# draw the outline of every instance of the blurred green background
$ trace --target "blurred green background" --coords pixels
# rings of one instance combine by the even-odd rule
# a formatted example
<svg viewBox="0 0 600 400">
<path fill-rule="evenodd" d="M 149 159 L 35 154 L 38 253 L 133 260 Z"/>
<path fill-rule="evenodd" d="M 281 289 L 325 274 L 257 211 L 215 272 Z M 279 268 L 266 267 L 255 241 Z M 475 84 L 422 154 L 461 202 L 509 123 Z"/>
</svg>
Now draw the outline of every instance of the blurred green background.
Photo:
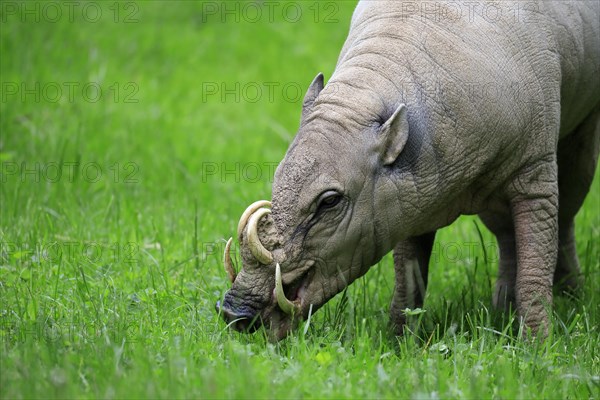
<svg viewBox="0 0 600 400">
<path fill-rule="evenodd" d="M 2 164 L 0 218 L 0 323 L 1 355 L 0 394 L 1 398 L 94 397 L 244 398 L 358 397 L 591 397 L 599 391 L 598 295 L 600 199 L 598 178 L 577 220 L 578 246 L 587 281 L 579 300 L 557 298 L 555 332 L 548 344 L 535 346 L 521 342 L 511 315 L 498 315 L 489 310 L 496 268 L 495 241 L 475 218 L 467 217 L 439 233 L 434 252 L 425 314 L 414 314 L 414 331 L 399 339 L 389 336 L 387 310 L 393 284 L 393 267 L 389 256 L 343 294 L 334 299 L 292 337 L 273 346 L 261 332 L 251 336 L 230 332 L 214 312 L 214 304 L 229 286 L 220 262 L 225 239 L 233 235 L 239 215 L 251 201 L 269 197 L 273 171 L 297 131 L 303 93 L 318 71 L 330 78 L 347 32 L 355 1 L 279 1 L 15 2 L 1 2 L 1 45 L 0 160 Z"/>
</svg>

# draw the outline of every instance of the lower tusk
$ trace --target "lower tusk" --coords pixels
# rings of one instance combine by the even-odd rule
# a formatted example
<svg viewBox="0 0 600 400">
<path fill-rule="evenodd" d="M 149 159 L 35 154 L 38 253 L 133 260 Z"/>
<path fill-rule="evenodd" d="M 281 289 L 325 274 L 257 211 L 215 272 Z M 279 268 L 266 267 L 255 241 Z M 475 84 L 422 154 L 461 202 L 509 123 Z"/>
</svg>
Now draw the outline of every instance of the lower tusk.
<svg viewBox="0 0 600 400">
<path fill-rule="evenodd" d="M 283 287 L 280 268 L 279 263 L 276 264 L 275 279 L 275 293 L 277 302 L 282 311 L 287 314 L 293 315 L 298 313 L 299 309 L 298 305 L 286 298 Z"/>
<path fill-rule="evenodd" d="M 259 209 L 263 207 L 271 207 L 271 202 L 266 200 L 261 200 L 255 202 L 248 206 L 241 216 L 239 221 L 237 230 L 238 240 L 241 240 L 241 235 L 247 223 L 249 218 Z"/>
<path fill-rule="evenodd" d="M 236 270 L 231 259 L 230 252 L 231 245 L 233 241 L 233 238 L 230 238 L 227 242 L 224 252 L 224 256 L 223 261 L 225 270 L 232 284 L 235 281 L 236 277 Z"/>
<path fill-rule="evenodd" d="M 268 208 L 262 208 L 261 209 L 252 214 L 248 223 L 248 229 L 247 231 L 249 248 L 251 252 L 256 259 L 263 264 L 268 264 L 272 263 L 273 259 L 271 252 L 264 247 L 260 241 L 258 237 L 257 229 L 258 225 L 258 221 L 265 215 L 271 212 Z"/>
</svg>

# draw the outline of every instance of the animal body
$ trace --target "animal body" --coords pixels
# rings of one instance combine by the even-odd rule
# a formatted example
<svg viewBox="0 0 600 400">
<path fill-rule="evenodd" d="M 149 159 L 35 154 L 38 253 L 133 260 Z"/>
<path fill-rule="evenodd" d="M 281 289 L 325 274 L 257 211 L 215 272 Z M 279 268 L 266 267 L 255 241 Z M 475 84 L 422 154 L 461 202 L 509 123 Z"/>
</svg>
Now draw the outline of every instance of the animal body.
<svg viewBox="0 0 600 400">
<path fill-rule="evenodd" d="M 463 7 L 462 17 L 444 18 L 422 12 L 427 2 L 365 1 L 358 4 L 352 19 L 350 31 L 333 74 L 326 87 L 321 73 L 314 79 L 304 99 L 299 131 L 274 176 L 271 211 L 268 202 L 251 205 L 241 220 L 238 233 L 244 266 L 238 275 L 228 266 L 234 284 L 217 307 L 227 321 L 240 330 L 265 324 L 276 340 L 285 336 L 300 319 L 315 311 L 393 249 L 396 278 L 390 318 L 398 334 L 406 321 L 402 309 L 421 306 L 426 291 L 429 260 L 436 230 L 453 222 L 460 214 L 477 214 L 497 238 L 500 251 L 499 271 L 493 302 L 502 308 L 513 301 L 525 325 L 543 336 L 548 331 L 548 310 L 552 302 L 553 281 L 576 290 L 579 280 L 579 265 L 575 249 L 573 220 L 590 187 L 597 164 L 600 141 L 600 9 L 598 1 L 530 1 L 523 15 L 510 14 L 510 7 L 521 7 L 523 2 L 478 2 L 480 8 L 493 5 L 503 10 L 493 21 L 475 7 L 470 18 L 462 2 L 450 2 L 446 5 Z"/>
</svg>

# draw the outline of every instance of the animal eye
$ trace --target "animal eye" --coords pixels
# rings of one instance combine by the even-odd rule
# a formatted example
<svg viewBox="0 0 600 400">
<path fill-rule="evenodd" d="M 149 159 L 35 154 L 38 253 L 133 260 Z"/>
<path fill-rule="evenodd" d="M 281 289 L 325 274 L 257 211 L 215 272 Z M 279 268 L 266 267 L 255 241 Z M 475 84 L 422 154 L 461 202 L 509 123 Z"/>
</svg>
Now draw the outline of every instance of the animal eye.
<svg viewBox="0 0 600 400">
<path fill-rule="evenodd" d="M 319 198 L 317 208 L 318 210 L 327 209 L 334 207 L 342 200 L 342 196 L 339 192 L 330 190 L 322 194 Z"/>
</svg>

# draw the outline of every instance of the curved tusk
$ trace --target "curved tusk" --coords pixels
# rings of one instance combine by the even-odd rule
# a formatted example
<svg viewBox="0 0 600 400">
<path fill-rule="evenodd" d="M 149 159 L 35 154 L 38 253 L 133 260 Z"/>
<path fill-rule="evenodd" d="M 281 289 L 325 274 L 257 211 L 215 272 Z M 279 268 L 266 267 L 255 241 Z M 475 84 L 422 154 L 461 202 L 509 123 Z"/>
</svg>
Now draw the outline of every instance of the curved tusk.
<svg viewBox="0 0 600 400">
<path fill-rule="evenodd" d="M 224 264 L 224 268 L 232 284 L 233 284 L 235 280 L 237 275 L 236 272 L 236 268 L 235 268 L 230 256 L 230 250 L 232 242 L 233 242 L 233 238 L 230 238 L 227 242 L 224 252 L 223 262 Z"/>
<path fill-rule="evenodd" d="M 277 302 L 282 311 L 287 314 L 292 315 L 296 314 L 299 310 L 297 305 L 288 299 L 287 299 L 283 290 L 283 287 L 279 263 L 277 263 L 275 273 L 275 293 Z"/>
<path fill-rule="evenodd" d="M 266 208 L 262 208 L 252 214 L 248 223 L 248 229 L 247 231 L 249 248 L 252 254 L 257 260 L 263 264 L 269 264 L 273 261 L 273 257 L 270 251 L 269 251 L 263 246 L 258 237 L 257 228 L 258 222 L 264 215 L 268 214 L 272 211 Z"/>
<path fill-rule="evenodd" d="M 238 225 L 237 231 L 238 239 L 241 240 L 241 235 L 247 223 L 249 218 L 259 209 L 263 207 L 271 207 L 271 202 L 266 200 L 261 200 L 253 203 L 249 206 L 245 210 L 240 218 Z"/>
</svg>

